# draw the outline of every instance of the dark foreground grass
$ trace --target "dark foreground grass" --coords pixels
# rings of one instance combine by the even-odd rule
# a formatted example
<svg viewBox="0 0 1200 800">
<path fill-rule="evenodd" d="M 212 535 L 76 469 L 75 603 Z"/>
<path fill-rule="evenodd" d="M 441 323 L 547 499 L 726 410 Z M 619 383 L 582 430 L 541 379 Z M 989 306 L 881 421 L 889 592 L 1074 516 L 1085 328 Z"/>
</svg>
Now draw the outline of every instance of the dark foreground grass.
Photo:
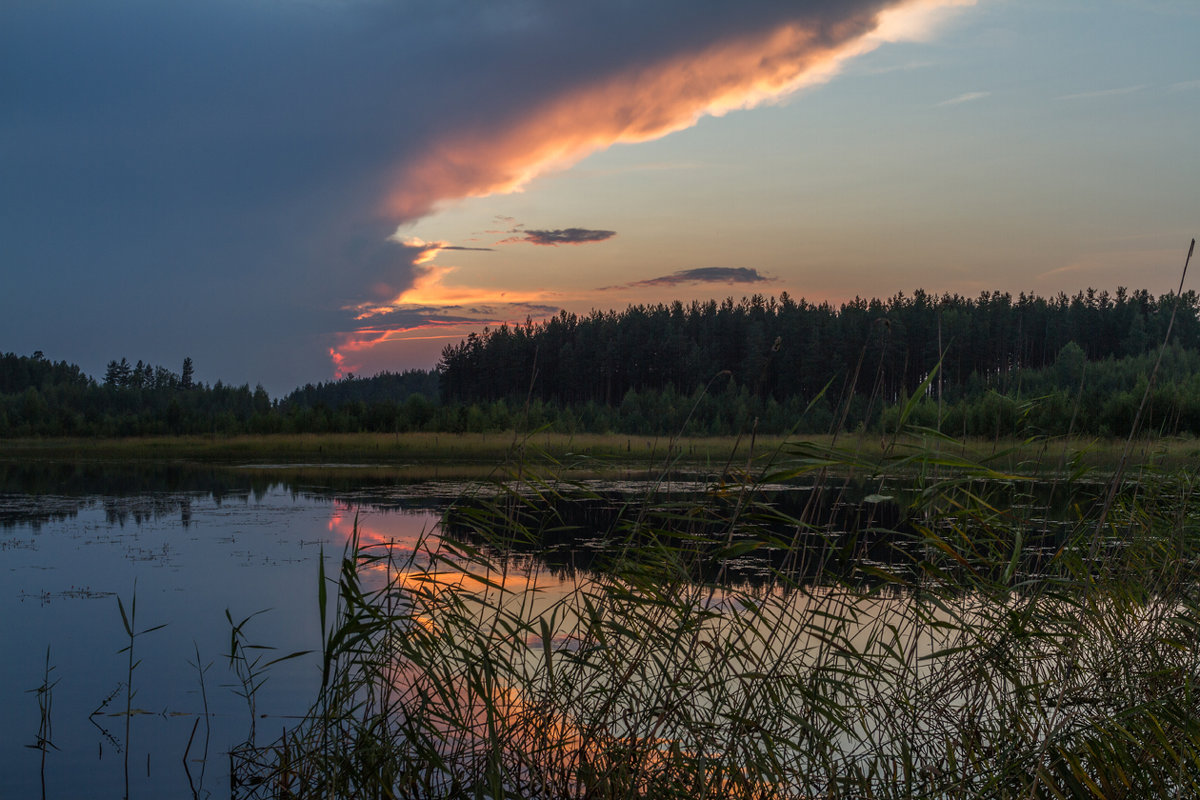
<svg viewBox="0 0 1200 800">
<path fill-rule="evenodd" d="M 586 494 L 535 467 L 540 458 L 521 457 L 495 495 L 460 505 L 452 528 L 412 549 L 351 543 L 337 574 L 318 576 L 333 613 L 322 621 L 323 686 L 307 717 L 268 746 L 246 746 L 234 754 L 239 798 L 907 798 L 1200 797 L 1200 507 L 1194 470 L 1147 465 L 1124 472 L 1109 503 L 1097 502 L 1097 477 L 1077 454 L 1053 452 L 1052 443 L 1025 443 L 1040 460 L 972 452 L 972 446 L 921 432 L 869 449 L 805 441 L 739 460 L 740 479 L 714 483 L 707 494 L 679 504 L 652 487 L 611 526 L 594 570 L 549 569 L 517 554 L 559 527 L 558 504 Z M 794 479 L 813 484 L 813 504 L 787 517 L 764 501 L 760 487 Z M 852 475 L 873 485 L 851 525 L 834 524 L 818 497 L 837 499 Z M 730 566 L 760 558 L 755 582 L 730 581 Z M 881 513 L 898 498 L 899 475 L 906 490 L 897 515 Z M 1012 459 L 1025 473 L 998 468 Z"/>
</svg>

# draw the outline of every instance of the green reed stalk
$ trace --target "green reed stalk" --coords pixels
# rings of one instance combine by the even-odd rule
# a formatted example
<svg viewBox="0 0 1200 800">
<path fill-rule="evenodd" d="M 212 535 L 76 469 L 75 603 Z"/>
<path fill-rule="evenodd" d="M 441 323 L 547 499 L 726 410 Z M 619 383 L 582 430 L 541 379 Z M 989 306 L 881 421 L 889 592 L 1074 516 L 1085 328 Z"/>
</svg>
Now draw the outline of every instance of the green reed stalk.
<svg viewBox="0 0 1200 800">
<path fill-rule="evenodd" d="M 128 614 L 119 595 L 117 601 L 123 627 L 128 641 L 127 645 L 117 652 L 127 654 L 127 670 L 125 686 L 124 741 L 124 757 L 123 761 L 125 797 L 129 797 L 129 757 L 131 749 L 131 722 L 133 713 L 132 700 L 136 693 L 133 684 L 135 670 L 141 663 L 140 659 L 135 659 L 135 644 L 137 639 L 147 634 L 165 627 L 165 623 L 138 631 L 136 627 L 137 596 L 135 580 Z"/>
<path fill-rule="evenodd" d="M 45 769 L 47 752 L 51 749 L 58 750 L 57 746 L 53 742 L 52 716 L 53 696 L 53 689 L 58 684 L 58 679 L 51 681 L 50 676 L 55 667 L 51 666 L 49 646 L 47 646 L 42 682 L 35 688 L 27 691 L 35 694 L 39 711 L 39 724 L 35 742 L 26 746 L 40 751 L 40 760 L 39 769 L 42 798 L 46 797 Z"/>
</svg>

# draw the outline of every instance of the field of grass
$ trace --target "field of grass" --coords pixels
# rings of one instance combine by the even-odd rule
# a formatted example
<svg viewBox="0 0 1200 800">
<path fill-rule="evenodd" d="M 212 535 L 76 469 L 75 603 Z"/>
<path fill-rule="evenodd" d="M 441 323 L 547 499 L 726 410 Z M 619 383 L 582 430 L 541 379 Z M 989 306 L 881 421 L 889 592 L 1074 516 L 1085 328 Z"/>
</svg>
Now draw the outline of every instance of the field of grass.
<svg viewBox="0 0 1200 800">
<path fill-rule="evenodd" d="M 798 441 L 821 449 L 836 446 L 842 454 L 871 459 L 915 448 L 985 462 L 992 468 L 1013 472 L 1085 466 L 1103 470 L 1116 465 L 1126 444 L 1123 439 L 1067 438 L 946 440 L 914 434 L 893 438 L 870 433 L 796 437 L 653 437 L 618 434 L 492 433 L 327 434 L 153 437 L 106 439 L 0 439 L 0 457 L 73 460 L 190 461 L 244 465 L 321 465 L 328 468 L 364 468 L 425 477 L 435 471 L 449 476 L 459 469 L 473 475 L 487 474 L 487 467 L 502 467 L 518 460 L 548 463 L 575 475 L 629 470 L 667 464 L 713 474 L 773 459 Z M 1135 441 L 1130 457 L 1137 463 L 1168 468 L 1187 466 L 1200 460 L 1200 442 L 1190 437 L 1149 437 Z"/>
<path fill-rule="evenodd" d="M 324 434 L 152 437 L 137 437 L 106 439 L 15 439 L 2 442 L 4 453 L 13 456 L 76 458 L 190 459 L 242 462 L 288 461 L 401 463 L 407 460 L 427 460 L 500 463 L 510 458 L 522 441 L 557 459 L 601 458 L 659 462 L 667 455 L 668 439 L 610 434 L 569 435 L 546 433 L 519 436 L 511 432 L 486 433 Z M 723 438 L 678 440 L 676 450 L 694 459 L 729 457 L 734 438 Z"/>
</svg>

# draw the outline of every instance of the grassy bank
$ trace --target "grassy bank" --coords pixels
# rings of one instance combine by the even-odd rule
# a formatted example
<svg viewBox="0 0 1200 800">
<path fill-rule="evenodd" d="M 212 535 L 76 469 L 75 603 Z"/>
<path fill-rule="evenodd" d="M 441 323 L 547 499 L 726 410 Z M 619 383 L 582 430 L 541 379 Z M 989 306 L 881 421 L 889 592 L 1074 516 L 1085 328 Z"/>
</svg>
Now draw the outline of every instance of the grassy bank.
<svg viewBox="0 0 1200 800">
<path fill-rule="evenodd" d="M 329 467 L 368 467 L 422 473 L 432 466 L 451 465 L 502 466 L 521 458 L 587 472 L 642 466 L 681 465 L 711 473 L 775 458 L 799 437 L 678 437 L 673 439 L 619 434 L 495 433 L 322 434 L 100 438 L 48 438 L 0 440 L 0 457 L 19 458 L 155 461 L 174 460 L 248 464 L 317 464 Z M 1125 440 L 1087 437 L 1060 437 L 1045 439 L 973 439 L 945 440 L 913 434 L 893 438 L 870 434 L 844 434 L 840 436 L 806 436 L 801 439 L 819 449 L 835 447 L 843 454 L 871 460 L 916 449 L 983 462 L 1006 471 L 1050 470 L 1073 466 L 1109 469 L 1120 459 Z M 1200 460 L 1200 442 L 1190 437 L 1149 437 L 1135 441 L 1132 458 L 1137 463 L 1165 468 L 1183 467 Z"/>
<path fill-rule="evenodd" d="M 250 463 L 289 462 L 402 463 L 406 461 L 425 461 L 501 463 L 511 460 L 521 442 L 542 454 L 563 462 L 593 458 L 617 461 L 660 463 L 667 456 L 670 443 L 666 438 L 642 437 L 611 434 L 578 434 L 537 433 L 528 436 L 505 432 L 488 433 L 310 434 L 103 438 L 76 439 L 68 438 L 15 439 L 0 442 L 4 453 L 14 456 L 65 458 L 187 459 Z M 678 439 L 672 452 L 691 461 L 727 460 L 731 453 L 742 458 L 748 451 L 748 441 L 737 447 L 735 437 Z M 777 442 L 760 442 L 760 448 Z"/>
</svg>

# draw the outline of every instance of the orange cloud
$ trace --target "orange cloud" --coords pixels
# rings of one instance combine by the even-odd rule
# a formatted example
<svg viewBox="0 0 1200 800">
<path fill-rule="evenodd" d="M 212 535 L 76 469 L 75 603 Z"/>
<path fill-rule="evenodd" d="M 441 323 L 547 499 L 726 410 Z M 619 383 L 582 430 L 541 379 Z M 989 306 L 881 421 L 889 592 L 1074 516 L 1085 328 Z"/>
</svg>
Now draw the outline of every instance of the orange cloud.
<svg viewBox="0 0 1200 800">
<path fill-rule="evenodd" d="M 691 126 L 701 118 L 781 99 L 803 87 L 829 80 L 846 60 L 871 50 L 884 42 L 924 37 L 944 8 L 973 4 L 974 0 L 919 0 L 899 4 L 878 13 L 864 12 L 830 24 L 816 18 L 786 21 L 770 29 L 715 42 L 696 50 L 629 67 L 547 99 L 530 111 L 469 130 L 447 132 L 432 146 L 402 166 L 392 180 L 396 188 L 388 200 L 388 211 L 406 222 L 428 215 L 443 201 L 517 191 L 538 174 L 575 163 L 590 154 L 615 144 L 649 141 Z"/>
<path fill-rule="evenodd" d="M 417 237 L 407 237 L 399 240 L 404 246 L 416 249 L 418 251 L 411 262 L 414 266 L 424 264 L 433 260 L 439 254 L 446 243 L 442 242 L 427 242 Z"/>
<path fill-rule="evenodd" d="M 563 299 L 559 293 L 544 290 L 519 292 L 494 288 L 446 285 L 445 280 L 456 268 L 431 263 L 444 250 L 469 249 L 449 245 L 444 242 L 428 242 L 414 237 L 402 238 L 393 235 L 394 239 L 414 254 L 410 261 L 413 273 L 411 285 L 383 302 L 368 301 L 347 307 L 361 327 L 338 334 L 338 343 L 329 349 L 335 378 L 341 379 L 362 369 L 362 360 L 377 361 L 380 355 L 402 343 L 461 338 L 469 331 L 483 326 L 518 321 L 529 316 L 544 316 L 558 309 L 545 304 Z M 349 364 L 349 353 L 359 353 L 358 363 Z"/>
<path fill-rule="evenodd" d="M 388 328 L 364 328 L 345 335 L 345 339 L 339 346 L 342 350 L 353 351 L 366 350 L 388 341 L 420 339 L 457 338 L 458 334 L 415 336 L 404 336 L 412 332 L 436 329 L 440 327 L 457 326 L 463 323 L 456 321 L 447 321 L 431 320 L 421 324 Z M 335 356 L 335 363 L 344 363 L 344 356 Z"/>
<path fill-rule="evenodd" d="M 414 274 L 412 284 L 386 303 L 361 303 L 349 309 L 356 312 L 355 320 L 362 320 L 410 308 L 441 308 L 498 304 L 523 304 L 552 302 L 560 297 L 559 293 L 551 291 L 518 292 L 494 288 L 445 285 L 445 278 L 454 271 L 456 267 L 430 264 L 430 259 L 435 258 L 440 249 L 433 248 L 422 252 L 414 264 Z"/>
<path fill-rule="evenodd" d="M 445 241 L 427 242 L 417 237 L 400 237 L 398 233 L 388 238 L 406 247 L 418 251 L 411 262 L 414 266 L 432 261 L 444 250 L 461 251 L 476 251 L 491 252 L 495 248 L 487 247 L 476 247 L 453 245 Z"/>
<path fill-rule="evenodd" d="M 442 320 L 430 319 L 414 324 L 389 327 L 371 327 L 338 334 L 339 342 L 328 350 L 334 371 L 334 377 L 339 380 L 352 373 L 359 373 L 363 368 L 361 363 L 350 364 L 347 354 L 358 353 L 361 358 L 382 345 L 395 342 L 420 341 L 443 339 L 461 339 L 465 334 L 462 320 Z M 421 335 L 425 331 L 430 331 L 439 329 L 454 331 L 443 334 Z M 480 320 L 477 324 L 488 324 L 489 320 Z"/>
<path fill-rule="evenodd" d="M 344 354 L 332 347 L 328 349 L 329 355 L 334 367 L 334 374 L 337 379 L 342 379 L 348 374 L 353 372 L 359 367 L 353 366 L 347 366 Z"/>
</svg>

